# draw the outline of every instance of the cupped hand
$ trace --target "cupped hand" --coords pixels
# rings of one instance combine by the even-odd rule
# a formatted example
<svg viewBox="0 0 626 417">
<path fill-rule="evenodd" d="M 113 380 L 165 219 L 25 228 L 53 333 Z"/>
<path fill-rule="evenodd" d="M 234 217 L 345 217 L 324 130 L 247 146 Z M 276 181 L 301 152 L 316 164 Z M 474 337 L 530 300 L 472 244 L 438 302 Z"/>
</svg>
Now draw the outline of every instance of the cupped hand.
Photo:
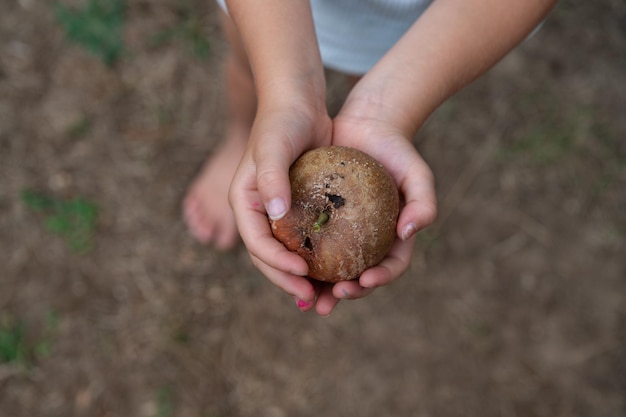
<svg viewBox="0 0 626 417">
<path fill-rule="evenodd" d="M 308 267 L 304 259 L 289 251 L 273 237 L 268 218 L 279 219 L 285 215 L 291 204 L 291 193 L 288 173 L 291 165 L 301 154 L 310 149 L 331 144 L 332 123 L 327 113 L 314 110 L 289 107 L 269 110 L 260 110 L 257 115 L 246 151 L 235 174 L 230 188 L 229 199 L 234 212 L 240 234 L 255 266 L 273 283 L 295 298 L 298 307 L 303 311 L 315 309 L 321 315 L 328 315 L 339 300 L 332 295 L 332 288 L 307 278 Z"/>
<path fill-rule="evenodd" d="M 401 211 L 398 219 L 396 240 L 385 258 L 377 265 L 363 272 L 358 280 L 339 282 L 332 289 L 332 295 L 338 299 L 354 299 L 364 297 L 376 288 L 390 283 L 402 275 L 408 268 L 415 243 L 415 233 L 434 222 L 437 212 L 434 178 L 430 168 L 416 150 L 407 134 L 387 123 L 382 118 L 370 118 L 351 115 L 349 111 L 342 111 L 333 122 L 333 145 L 347 146 L 361 150 L 378 160 L 391 174 L 401 194 Z"/>
</svg>

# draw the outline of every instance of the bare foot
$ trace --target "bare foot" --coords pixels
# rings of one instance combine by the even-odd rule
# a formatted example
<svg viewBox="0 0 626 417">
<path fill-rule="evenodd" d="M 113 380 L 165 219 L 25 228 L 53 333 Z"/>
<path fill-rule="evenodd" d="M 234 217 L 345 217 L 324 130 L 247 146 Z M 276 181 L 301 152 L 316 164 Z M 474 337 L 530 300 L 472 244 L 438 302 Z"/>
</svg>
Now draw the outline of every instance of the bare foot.
<svg viewBox="0 0 626 417">
<path fill-rule="evenodd" d="M 221 250 L 232 249 L 237 243 L 239 237 L 233 213 L 228 201 L 228 193 L 231 182 L 237 167 L 245 150 L 248 134 L 249 133 L 232 129 L 226 140 L 221 146 L 205 163 L 200 173 L 191 185 L 183 202 L 183 214 L 190 234 L 201 243 L 210 244 Z"/>
</svg>

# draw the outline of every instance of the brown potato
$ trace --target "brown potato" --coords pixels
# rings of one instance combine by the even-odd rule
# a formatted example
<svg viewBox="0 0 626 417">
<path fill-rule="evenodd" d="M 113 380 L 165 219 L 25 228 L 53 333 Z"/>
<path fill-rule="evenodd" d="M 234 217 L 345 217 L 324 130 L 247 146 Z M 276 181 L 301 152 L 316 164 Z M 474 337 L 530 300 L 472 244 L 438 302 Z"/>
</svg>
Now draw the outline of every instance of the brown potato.
<svg viewBox="0 0 626 417">
<path fill-rule="evenodd" d="M 389 173 L 372 157 L 356 149 L 331 145 L 304 153 L 290 168 L 290 180 L 292 191 L 292 205 L 286 216 L 277 221 L 270 220 L 272 231 L 276 239 L 283 243 L 287 249 L 303 257 L 309 266 L 309 277 L 322 281 L 335 282 L 358 278 L 363 271 L 379 263 L 388 252 L 395 239 L 395 231 L 399 210 L 399 196 L 397 188 Z"/>
</svg>

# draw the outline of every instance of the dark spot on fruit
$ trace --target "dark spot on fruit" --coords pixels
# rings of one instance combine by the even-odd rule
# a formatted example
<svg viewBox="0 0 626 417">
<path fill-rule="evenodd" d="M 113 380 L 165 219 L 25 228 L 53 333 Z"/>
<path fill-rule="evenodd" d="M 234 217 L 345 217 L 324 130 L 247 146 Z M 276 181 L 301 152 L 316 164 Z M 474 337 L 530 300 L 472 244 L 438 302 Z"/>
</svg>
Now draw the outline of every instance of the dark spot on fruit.
<svg viewBox="0 0 626 417">
<path fill-rule="evenodd" d="M 298 254 L 307 262 L 309 276 L 313 279 L 330 283 L 357 278 L 365 270 L 377 264 L 391 248 L 396 237 L 396 221 L 399 210 L 399 192 L 390 175 L 370 156 L 355 149 L 338 147 L 328 149 L 323 147 L 303 154 L 292 166 L 289 171 L 292 190 L 292 202 L 293 208 L 285 219 L 271 221 L 273 235 L 289 250 Z"/>
<path fill-rule="evenodd" d="M 345 205 L 345 200 L 342 196 L 327 193 L 326 196 L 333 205 L 334 208 L 337 209 Z"/>
</svg>

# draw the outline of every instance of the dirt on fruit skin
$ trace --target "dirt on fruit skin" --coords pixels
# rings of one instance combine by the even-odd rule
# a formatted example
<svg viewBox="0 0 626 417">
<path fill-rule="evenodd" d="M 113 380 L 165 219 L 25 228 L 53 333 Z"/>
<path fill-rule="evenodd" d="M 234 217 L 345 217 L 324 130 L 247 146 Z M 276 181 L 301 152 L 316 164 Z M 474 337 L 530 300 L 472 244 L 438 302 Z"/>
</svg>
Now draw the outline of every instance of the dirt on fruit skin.
<svg viewBox="0 0 626 417">
<path fill-rule="evenodd" d="M 111 68 L 85 47 L 68 41 L 50 1 L 0 1 L 0 416 L 15 417 L 282 417 L 286 416 L 549 417 L 613 417 L 626 415 L 626 117 L 626 9 L 623 0 L 562 0 L 540 30 L 479 80 L 440 107 L 417 134 L 414 144 L 435 173 L 440 213 L 435 225 L 419 234 L 409 270 L 402 278 L 359 301 L 342 301 L 328 319 L 299 312 L 294 302 L 255 270 L 243 246 L 224 254 L 197 244 L 187 235 L 179 209 L 185 190 L 206 157 L 214 151 L 223 133 L 225 110 L 220 68 L 226 51 L 213 1 L 128 0 L 120 60 Z M 344 95 L 343 78 L 330 73 L 330 105 L 335 111 Z M 202 40 L 207 39 L 211 50 L 205 58 Z M 66 0 L 63 4 L 82 5 L 84 0 Z"/>
<path fill-rule="evenodd" d="M 292 192 L 292 208 L 281 220 L 270 221 L 273 235 L 290 250 L 300 255 L 309 265 L 309 277 L 320 281 L 333 282 L 355 279 L 366 269 L 378 264 L 390 250 L 396 235 L 396 226 L 399 210 L 399 195 L 392 177 L 379 162 L 367 154 L 352 148 L 337 146 L 330 146 L 312 150 L 302 155 L 292 166 L 289 173 Z"/>
</svg>

